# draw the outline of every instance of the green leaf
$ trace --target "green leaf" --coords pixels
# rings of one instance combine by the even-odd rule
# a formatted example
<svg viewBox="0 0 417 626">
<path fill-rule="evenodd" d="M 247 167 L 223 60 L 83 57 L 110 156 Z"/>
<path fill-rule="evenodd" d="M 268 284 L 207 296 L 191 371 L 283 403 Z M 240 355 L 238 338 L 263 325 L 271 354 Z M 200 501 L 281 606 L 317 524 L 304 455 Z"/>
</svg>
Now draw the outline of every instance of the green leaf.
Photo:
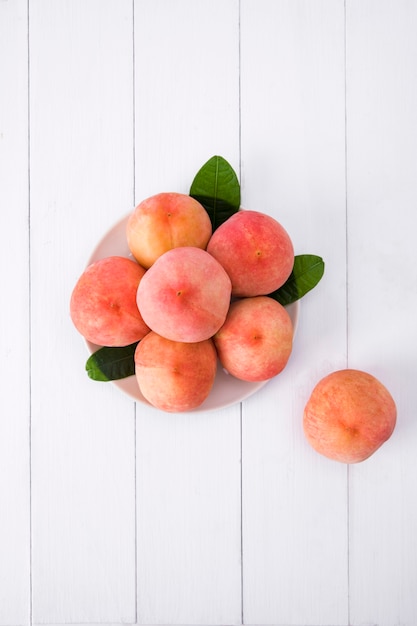
<svg viewBox="0 0 417 626">
<path fill-rule="evenodd" d="M 108 381 L 121 379 L 133 375 L 135 371 L 134 355 L 136 347 L 139 342 L 134 343 L 123 347 L 102 347 L 92 354 L 88 359 L 85 367 L 89 377 L 96 381 Z"/>
<path fill-rule="evenodd" d="M 295 255 L 293 269 L 285 284 L 269 295 L 285 306 L 294 302 L 302 297 L 316 286 L 323 276 L 325 264 L 322 258 L 315 255 L 305 254 L 305 255 Z"/>
<path fill-rule="evenodd" d="M 229 163 L 222 156 L 214 156 L 206 162 L 197 173 L 192 183 L 189 194 L 204 206 L 210 217 L 212 224 L 213 231 L 231 216 L 239 210 L 241 197 L 239 180 L 235 172 Z"/>
</svg>

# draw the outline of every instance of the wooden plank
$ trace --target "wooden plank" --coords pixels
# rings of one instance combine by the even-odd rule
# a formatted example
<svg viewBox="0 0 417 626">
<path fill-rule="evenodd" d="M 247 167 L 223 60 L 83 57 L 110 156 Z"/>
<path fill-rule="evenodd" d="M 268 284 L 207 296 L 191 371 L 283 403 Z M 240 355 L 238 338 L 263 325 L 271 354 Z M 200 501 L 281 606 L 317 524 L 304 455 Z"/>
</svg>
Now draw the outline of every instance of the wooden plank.
<svg viewBox="0 0 417 626">
<path fill-rule="evenodd" d="M 70 294 L 94 247 L 104 232 L 133 206 L 133 18 L 131 1 L 60 0 L 30 3 L 30 72 L 32 332 L 32 392 L 33 620 L 37 623 L 102 622 L 134 622 L 136 618 L 135 559 L 135 430 L 133 402 L 111 386 L 90 381 L 83 370 L 88 351 L 69 318 Z"/>
<path fill-rule="evenodd" d="M 150 624 L 240 624 L 240 484 L 239 411 L 238 407 L 203 414 L 171 415 L 138 409 L 138 609 L 139 623 Z"/>
<path fill-rule="evenodd" d="M 2 304 L 0 311 L 0 377 L 1 381 L 0 412 L 0 624 L 27 624 L 30 618 L 30 508 L 29 504 L 30 466 L 29 443 L 30 436 L 29 325 L 28 176 L 28 120 L 27 97 L 28 90 L 27 51 L 27 25 L 26 2 L 18 1 L 13 3 L 0 3 L 0 74 L 2 87 L 0 93 L 0 228 L 2 239 L 0 249 Z"/>
<path fill-rule="evenodd" d="M 299 324 L 290 363 L 281 375 L 243 405 L 243 615 L 246 624 L 272 624 L 345 625 L 348 620 L 347 468 L 321 457 L 308 446 L 302 432 L 303 409 L 312 388 L 323 375 L 346 364 L 345 221 L 344 42 L 344 10 L 343 1 L 285 2 L 241 0 L 241 125 L 243 206 L 270 214 L 282 223 L 292 237 L 296 254 L 310 253 L 322 255 L 326 264 L 325 276 L 319 286 L 301 301 Z"/>
<path fill-rule="evenodd" d="M 169 415 L 137 405 L 137 448 L 138 454 L 137 506 L 138 514 L 138 622 L 148 624 L 239 624 L 241 617 L 240 566 L 240 406 L 204 413 Z M 200 166 L 213 155 L 221 154 L 238 170 L 239 164 L 238 2 L 180 0 L 174 3 L 148 0 L 135 5 L 136 201 L 162 191 L 188 192 L 193 178 Z"/>
<path fill-rule="evenodd" d="M 350 469 L 350 590 L 352 623 L 377 623 L 381 626 L 396 624 L 413 625 L 417 620 L 417 547 L 415 530 L 417 526 L 417 498 L 415 458 L 417 392 L 415 382 L 417 275 L 414 257 L 417 147 L 417 44 L 415 35 L 417 28 L 417 3 L 404 1 L 369 1 L 361 3 L 347 2 L 347 118 L 348 138 L 349 358 L 350 365 L 373 373 L 388 387 L 397 403 L 398 425 L 391 439 L 368 460 Z"/>
<path fill-rule="evenodd" d="M 136 201 L 162 190 L 172 190 L 188 193 L 191 182 L 199 167 L 213 155 L 220 154 L 239 170 L 239 78 L 238 1 L 234 0 L 225 3 L 220 0 L 201 0 L 197 3 L 190 0 L 178 0 L 173 4 L 160 0 L 146 0 L 135 8 L 136 133 Z"/>
</svg>

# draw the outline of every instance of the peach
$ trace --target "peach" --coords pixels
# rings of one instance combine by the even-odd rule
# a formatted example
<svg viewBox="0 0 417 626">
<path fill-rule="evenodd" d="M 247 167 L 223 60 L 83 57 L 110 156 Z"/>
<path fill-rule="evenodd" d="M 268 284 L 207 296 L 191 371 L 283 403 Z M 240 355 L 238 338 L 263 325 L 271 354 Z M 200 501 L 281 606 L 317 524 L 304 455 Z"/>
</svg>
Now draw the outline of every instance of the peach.
<svg viewBox="0 0 417 626">
<path fill-rule="evenodd" d="M 135 353 L 135 372 L 139 387 L 144 397 L 154 406 L 162 410 L 170 412 L 180 412 L 194 409 L 201 405 L 212 389 L 216 375 L 217 357 L 212 339 L 196 343 L 184 343 L 171 341 L 152 331 L 138 344 Z"/>
<path fill-rule="evenodd" d="M 225 323 L 213 337 L 220 361 L 225 370 L 237 378 L 246 381 L 254 382 L 267 380 L 279 374 L 286 366 L 292 350 L 293 328 L 290 316 L 284 307 L 275 300 L 267 296 L 256 296 L 234 301 L 231 305 Z"/>
<path fill-rule="evenodd" d="M 137 307 L 136 300 L 137 289 L 146 270 L 133 260 L 118 256 L 111 256 L 96 261 L 87 268 L 79 278 L 73 290 L 70 301 L 70 315 L 75 326 L 84 338 L 96 345 L 114 347 L 128 345 L 143 338 L 149 331 Z"/>
<path fill-rule="evenodd" d="M 227 274 L 220 264 L 204 250 L 194 247 L 179 247 L 168 251 L 158 258 L 147 271 L 139 285 L 137 293 L 137 305 L 146 324 L 153 330 L 162 336 L 173 341 L 194 343 L 208 339 L 218 330 L 225 320 L 230 303 L 231 291 L 231 283 Z"/>
<path fill-rule="evenodd" d="M 128 245 L 130 250 L 137 261 L 147 269 L 154 263 L 157 258 L 170 249 L 181 246 L 192 246 L 205 249 L 212 233 L 212 225 L 208 214 L 202 205 L 191 196 L 179 193 L 160 193 L 144 200 L 138 204 L 128 219 L 126 230 Z"/>
<path fill-rule="evenodd" d="M 392 435 L 396 422 L 396 405 L 390 393 L 382 383 L 369 373 L 353 369 L 343 369 L 331 373 L 322 379 L 314 388 L 306 404 L 303 419 L 304 432 L 308 442 L 319 453 L 333 460 L 349 464 L 363 461 L 369 457 Z"/>
<path fill-rule="evenodd" d="M 294 262 L 294 251 L 292 242 L 287 232 L 280 223 L 270 216 L 257 211 L 241 210 L 227 219 L 224 223 L 215 230 L 207 246 L 207 251 L 215 257 L 225 269 L 232 281 L 232 292 L 234 296 L 246 297 L 270 294 L 284 284 L 292 271 Z"/>
</svg>

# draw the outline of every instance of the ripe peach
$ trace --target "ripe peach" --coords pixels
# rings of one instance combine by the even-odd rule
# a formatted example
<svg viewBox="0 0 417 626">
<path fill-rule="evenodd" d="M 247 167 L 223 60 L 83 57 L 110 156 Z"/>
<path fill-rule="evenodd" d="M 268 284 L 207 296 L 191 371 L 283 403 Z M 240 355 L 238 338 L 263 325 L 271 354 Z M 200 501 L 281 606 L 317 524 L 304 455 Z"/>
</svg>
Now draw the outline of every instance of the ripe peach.
<svg viewBox="0 0 417 626">
<path fill-rule="evenodd" d="M 304 410 L 303 423 L 305 436 L 312 447 L 321 454 L 331 459 L 345 463 L 355 463 L 367 459 L 392 435 L 396 422 L 396 404 L 385 386 L 369 373 L 353 369 L 344 369 L 333 372 L 322 379 L 313 390 Z"/>
<path fill-rule="evenodd" d="M 150 328 L 165 338 L 181 342 L 198 342 L 208 339 L 218 330 L 225 320 L 230 303 L 231 291 L 231 283 L 227 274 L 220 264 L 204 250 L 194 247 L 179 247 L 168 251 L 158 258 L 147 271 L 140 283 L 137 293 L 137 304 L 143 318 Z"/>
<path fill-rule="evenodd" d="M 221 363 L 228 372 L 239 379 L 252 382 L 267 380 L 275 376 L 283 370 L 287 363 L 292 350 L 293 328 L 290 316 L 282 305 L 268 296 L 246 297 L 231 304 L 225 323 L 213 337 L 216 349 Z"/>
<path fill-rule="evenodd" d="M 144 200 L 138 204 L 128 219 L 126 230 L 128 245 L 130 250 L 135 258 L 143 267 L 148 268 L 154 263 L 157 258 L 170 249 L 181 246 L 193 246 L 205 249 L 212 233 L 212 226 L 208 214 L 202 205 L 191 196 L 179 193 L 160 193 Z"/>
<path fill-rule="evenodd" d="M 292 271 L 294 262 L 294 251 L 292 241 L 283 226 L 272 217 L 257 211 L 241 210 L 227 219 L 224 223 L 215 230 L 207 246 L 207 251 L 219 261 L 231 278 L 233 296 L 249 296 L 268 295 L 283 285 Z"/>
<path fill-rule="evenodd" d="M 75 326 L 84 338 L 97 345 L 111 347 L 128 345 L 143 338 L 150 330 L 143 320 L 136 303 L 136 297 L 138 286 L 146 270 L 133 260 L 118 256 L 110 256 L 94 262 L 82 273 L 73 290 L 70 302 L 70 315 Z"/>
<path fill-rule="evenodd" d="M 154 406 L 162 410 L 170 412 L 180 412 L 194 409 L 201 405 L 211 391 L 216 376 L 217 356 L 212 339 L 196 343 L 184 343 L 171 341 L 152 331 L 138 344 L 135 353 L 135 372 L 139 387 L 144 397 Z"/>
</svg>

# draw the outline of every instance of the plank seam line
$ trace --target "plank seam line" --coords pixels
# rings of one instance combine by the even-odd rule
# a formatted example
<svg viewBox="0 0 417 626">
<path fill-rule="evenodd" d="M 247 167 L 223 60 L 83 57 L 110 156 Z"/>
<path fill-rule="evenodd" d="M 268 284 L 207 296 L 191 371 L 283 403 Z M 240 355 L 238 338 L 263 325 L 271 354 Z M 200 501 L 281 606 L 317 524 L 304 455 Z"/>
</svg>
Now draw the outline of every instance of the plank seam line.
<svg viewBox="0 0 417 626">
<path fill-rule="evenodd" d="M 135 623 L 138 622 L 138 551 L 138 505 L 137 482 L 137 411 L 136 403 L 133 403 L 133 418 L 134 422 L 133 426 L 134 446 L 134 544 L 135 548 L 134 563 L 134 609 Z M 133 184 L 132 192 L 133 196 L 132 208 L 135 204 L 136 192 L 136 65 L 135 28 L 135 0 L 132 0 L 132 95 L 132 148 Z"/>
<path fill-rule="evenodd" d="M 28 589 L 29 596 L 28 617 L 30 626 L 33 624 L 33 514 L 32 491 L 32 372 L 31 368 L 32 362 L 32 290 L 31 278 L 32 274 L 31 256 L 32 252 L 31 239 L 31 130 L 30 73 L 30 0 L 26 0 L 26 16 L 27 74 L 27 172 L 28 198 L 27 214 L 28 222 L 28 340 L 29 362 L 29 378 L 28 382 L 29 392 L 28 421 L 28 468 L 29 474 L 28 478 L 29 498 L 28 504 L 29 508 L 29 590 Z"/>
<path fill-rule="evenodd" d="M 345 330 L 346 352 L 346 367 L 349 367 L 349 262 L 348 207 L 348 123 L 347 100 L 347 0 L 344 0 L 343 7 L 344 33 L 344 121 L 345 163 L 345 255 L 345 275 L 346 291 L 345 295 L 346 301 L 346 325 Z M 346 530 L 347 560 L 346 584 L 347 586 L 347 614 L 348 626 L 351 624 L 351 602 L 350 591 L 351 587 L 350 578 L 350 476 L 349 465 L 347 465 L 346 474 Z"/>
<path fill-rule="evenodd" d="M 243 525 L 243 405 L 241 401 L 239 409 L 240 446 L 240 560 L 240 614 L 241 624 L 244 625 L 244 548 Z M 242 126 L 241 103 L 241 0 L 237 0 L 238 22 L 238 111 L 238 149 L 239 171 L 239 180 L 241 185 L 242 179 Z"/>
</svg>

